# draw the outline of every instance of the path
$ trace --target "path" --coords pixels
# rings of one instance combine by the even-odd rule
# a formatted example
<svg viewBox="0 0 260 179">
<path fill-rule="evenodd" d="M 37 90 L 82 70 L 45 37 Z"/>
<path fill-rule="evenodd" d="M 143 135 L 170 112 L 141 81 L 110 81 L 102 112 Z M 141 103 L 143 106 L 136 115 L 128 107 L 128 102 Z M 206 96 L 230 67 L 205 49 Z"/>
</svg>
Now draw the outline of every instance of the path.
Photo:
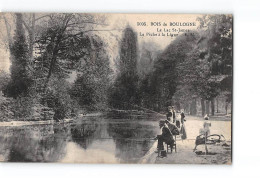
<svg viewBox="0 0 260 179">
<path fill-rule="evenodd" d="M 188 116 L 186 124 L 187 136 L 188 136 L 187 140 L 182 140 L 179 138 L 177 138 L 177 153 L 173 152 L 168 154 L 166 158 L 157 157 L 157 153 L 155 153 L 157 144 L 157 142 L 155 142 L 151 149 L 147 153 L 140 161 L 139 163 L 145 163 L 150 164 L 154 163 L 161 164 L 231 164 L 231 125 L 231 121 L 219 120 L 211 121 L 212 125 L 211 130 L 211 134 L 222 134 L 226 137 L 227 142 L 230 146 L 226 147 L 221 146 L 223 143 L 208 146 L 209 152 L 216 153 L 215 155 L 198 155 L 192 151 L 195 145 L 195 139 L 198 134 L 199 129 L 202 127 L 204 121 L 197 117 Z M 197 147 L 198 151 L 206 152 L 203 145 Z"/>
</svg>

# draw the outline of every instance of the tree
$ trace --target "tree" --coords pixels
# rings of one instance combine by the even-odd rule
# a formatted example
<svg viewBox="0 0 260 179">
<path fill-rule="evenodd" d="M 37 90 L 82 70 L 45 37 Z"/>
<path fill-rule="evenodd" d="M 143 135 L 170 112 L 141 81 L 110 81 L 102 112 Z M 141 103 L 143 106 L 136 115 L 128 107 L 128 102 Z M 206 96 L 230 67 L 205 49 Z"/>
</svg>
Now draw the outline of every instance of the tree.
<svg viewBox="0 0 260 179">
<path fill-rule="evenodd" d="M 157 97 L 153 103 L 158 104 L 160 110 L 164 108 L 169 105 L 173 105 L 176 102 L 179 103 L 181 99 L 175 98 L 177 97 L 173 95 L 177 92 L 176 91 L 180 89 L 180 86 L 185 87 L 183 86 L 187 84 L 182 79 L 183 75 L 186 75 L 182 72 L 186 69 L 182 67 L 189 54 L 192 50 L 197 39 L 198 34 L 194 32 L 190 34 L 183 34 L 179 36 L 160 54 L 155 62 L 154 67 L 153 75 L 150 76 L 155 79 L 152 79 L 151 87 Z M 171 101 L 174 97 L 175 102 Z M 190 97 L 188 93 L 186 95 Z M 182 91 L 181 93 L 185 95 Z"/>
<path fill-rule="evenodd" d="M 199 29 L 197 39 L 187 57 L 183 63 L 179 63 L 179 71 L 182 78 L 180 82 L 184 85 L 188 85 L 189 91 L 188 95 L 193 96 L 201 97 L 202 115 L 206 114 L 205 113 L 209 114 L 209 105 L 211 102 L 211 115 L 214 115 L 215 107 L 215 98 L 219 95 L 221 91 L 226 90 L 231 91 L 232 89 L 232 67 L 232 17 L 224 15 L 206 15 L 199 19 L 201 25 Z M 204 105 L 206 100 L 206 106 Z"/>
<path fill-rule="evenodd" d="M 6 87 L 8 84 L 10 80 L 10 75 L 9 74 L 2 70 L 0 70 L 0 91 L 3 91 Z"/>
<path fill-rule="evenodd" d="M 35 65 L 42 71 L 42 76 L 38 77 L 45 80 L 39 84 L 44 84 L 42 88 L 46 90 L 51 77 L 54 75 L 62 77 L 66 77 L 75 67 L 74 65 L 78 63 L 81 58 L 87 54 L 92 58 L 95 58 L 95 54 L 98 49 L 93 49 L 94 46 L 92 38 L 94 31 L 102 31 L 102 29 L 98 30 L 95 28 L 98 26 L 104 26 L 104 19 L 98 18 L 91 14 L 49 14 L 49 19 L 46 21 L 44 21 L 39 31 L 37 31 L 37 37 L 35 41 L 35 46 L 38 57 L 34 61 Z"/>
<path fill-rule="evenodd" d="M 110 84 L 110 78 L 111 72 L 109 60 L 108 56 L 106 52 L 105 47 L 100 38 L 97 37 L 93 39 L 93 43 L 95 44 L 95 48 L 99 49 L 95 55 L 95 59 L 89 58 L 86 56 L 82 58 L 81 65 L 78 65 L 77 72 L 78 74 L 76 80 L 73 85 L 72 89 L 70 91 L 71 96 L 77 100 L 80 106 L 90 110 L 104 110 L 107 106 L 107 100 L 108 88 Z"/>
<path fill-rule="evenodd" d="M 119 55 L 120 53 L 119 66 L 119 73 L 115 82 L 113 86 L 112 91 L 110 96 L 111 104 L 115 104 L 118 106 L 125 104 L 128 104 L 128 108 L 132 105 L 137 104 L 139 103 L 138 94 L 138 84 L 137 63 L 137 36 L 136 34 L 130 26 L 126 27 L 123 33 L 123 37 L 121 41 Z"/>
<path fill-rule="evenodd" d="M 11 46 L 11 53 L 12 59 L 11 57 L 12 62 L 11 69 L 11 79 L 4 92 L 9 96 L 16 98 L 20 96 L 25 96 L 29 94 L 29 90 L 32 83 L 32 81 L 28 68 L 28 46 L 26 41 L 25 34 L 22 23 L 22 16 L 20 13 L 16 13 L 16 29 L 13 43 Z"/>
<path fill-rule="evenodd" d="M 146 76 L 147 75 L 153 70 L 154 62 L 160 52 L 159 47 L 156 43 L 152 42 L 142 42 L 142 44 L 140 46 L 140 57 L 138 60 L 137 67 L 138 71 L 138 75 L 140 79 L 141 80 L 145 78 Z"/>
<path fill-rule="evenodd" d="M 41 96 L 40 102 L 49 108 L 53 109 L 54 113 L 53 119 L 56 120 L 60 120 L 65 118 L 66 117 L 70 117 L 72 108 L 73 106 L 73 102 L 69 94 L 69 89 L 70 91 L 71 85 L 64 79 L 52 78 L 50 81 L 50 87 L 47 89 L 45 94 Z"/>
<path fill-rule="evenodd" d="M 233 57 L 232 53 L 233 49 L 232 43 L 232 38 L 233 28 L 232 30 L 233 22 L 232 15 L 205 15 L 197 20 L 201 21 L 200 22 L 200 29 L 203 30 L 202 33 L 201 38 L 198 45 L 200 50 L 205 54 L 203 58 L 209 62 L 210 66 L 210 74 L 208 80 L 208 82 L 211 87 L 209 90 L 211 94 L 209 96 L 209 100 L 211 100 L 212 115 L 214 115 L 214 100 L 217 95 L 219 95 L 220 91 L 226 91 L 227 97 L 227 101 L 231 101 L 230 97 L 232 96 L 232 73 Z"/>
</svg>

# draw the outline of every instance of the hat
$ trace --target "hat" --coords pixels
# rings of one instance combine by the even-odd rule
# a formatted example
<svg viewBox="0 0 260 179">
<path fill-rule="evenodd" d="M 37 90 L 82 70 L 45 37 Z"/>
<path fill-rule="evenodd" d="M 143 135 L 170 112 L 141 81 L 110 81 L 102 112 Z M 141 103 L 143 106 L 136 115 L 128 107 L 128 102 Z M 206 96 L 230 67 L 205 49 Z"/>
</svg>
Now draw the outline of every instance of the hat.
<svg viewBox="0 0 260 179">
<path fill-rule="evenodd" d="M 209 118 L 207 114 L 204 116 L 204 120 L 209 120 Z"/>
</svg>

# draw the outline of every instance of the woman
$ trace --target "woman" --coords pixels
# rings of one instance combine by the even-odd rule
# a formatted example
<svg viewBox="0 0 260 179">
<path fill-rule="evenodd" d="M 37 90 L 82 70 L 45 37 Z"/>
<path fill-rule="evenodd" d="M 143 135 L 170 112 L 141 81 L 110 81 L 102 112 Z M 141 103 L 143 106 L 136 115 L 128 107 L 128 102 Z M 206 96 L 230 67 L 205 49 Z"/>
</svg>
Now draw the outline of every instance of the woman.
<svg viewBox="0 0 260 179">
<path fill-rule="evenodd" d="M 210 134 L 210 130 L 209 128 L 211 127 L 211 123 L 209 122 L 209 118 L 207 114 L 204 116 L 204 120 L 203 127 L 204 128 L 200 129 L 200 134 L 201 135 L 197 136 L 195 143 L 195 149 L 194 147 L 193 151 L 196 151 L 197 146 L 203 144 L 205 144 L 206 155 L 208 153 L 207 144 L 207 138 Z"/>
<path fill-rule="evenodd" d="M 182 135 L 181 136 L 182 140 L 186 139 L 187 137 L 185 126 L 184 122 L 187 121 L 185 119 L 185 115 L 182 109 L 181 114 L 181 124 L 182 124 L 180 132 Z"/>
<path fill-rule="evenodd" d="M 206 114 L 204 118 L 205 122 L 204 120 L 203 129 L 203 131 L 205 136 L 209 136 L 210 134 L 210 129 L 209 128 L 211 127 L 211 123 L 208 121 L 209 119 L 208 115 Z"/>
</svg>

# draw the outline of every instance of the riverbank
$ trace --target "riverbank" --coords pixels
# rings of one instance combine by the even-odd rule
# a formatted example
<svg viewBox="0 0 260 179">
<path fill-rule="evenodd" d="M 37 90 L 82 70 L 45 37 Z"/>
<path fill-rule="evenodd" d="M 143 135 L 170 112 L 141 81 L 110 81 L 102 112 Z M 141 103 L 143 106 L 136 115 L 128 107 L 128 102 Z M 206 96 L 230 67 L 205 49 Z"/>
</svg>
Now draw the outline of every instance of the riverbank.
<svg viewBox="0 0 260 179">
<path fill-rule="evenodd" d="M 87 117 L 94 117 L 103 115 L 103 113 L 97 112 L 95 113 L 90 113 L 82 115 L 80 115 L 77 117 L 71 118 L 67 118 L 60 121 L 49 120 L 39 121 L 14 121 L 4 122 L 0 122 L 0 127 L 10 127 L 15 126 L 13 127 L 20 126 L 37 125 L 38 125 L 60 123 L 67 123 L 71 122 L 76 121 L 79 119 L 81 119 Z"/>
</svg>

